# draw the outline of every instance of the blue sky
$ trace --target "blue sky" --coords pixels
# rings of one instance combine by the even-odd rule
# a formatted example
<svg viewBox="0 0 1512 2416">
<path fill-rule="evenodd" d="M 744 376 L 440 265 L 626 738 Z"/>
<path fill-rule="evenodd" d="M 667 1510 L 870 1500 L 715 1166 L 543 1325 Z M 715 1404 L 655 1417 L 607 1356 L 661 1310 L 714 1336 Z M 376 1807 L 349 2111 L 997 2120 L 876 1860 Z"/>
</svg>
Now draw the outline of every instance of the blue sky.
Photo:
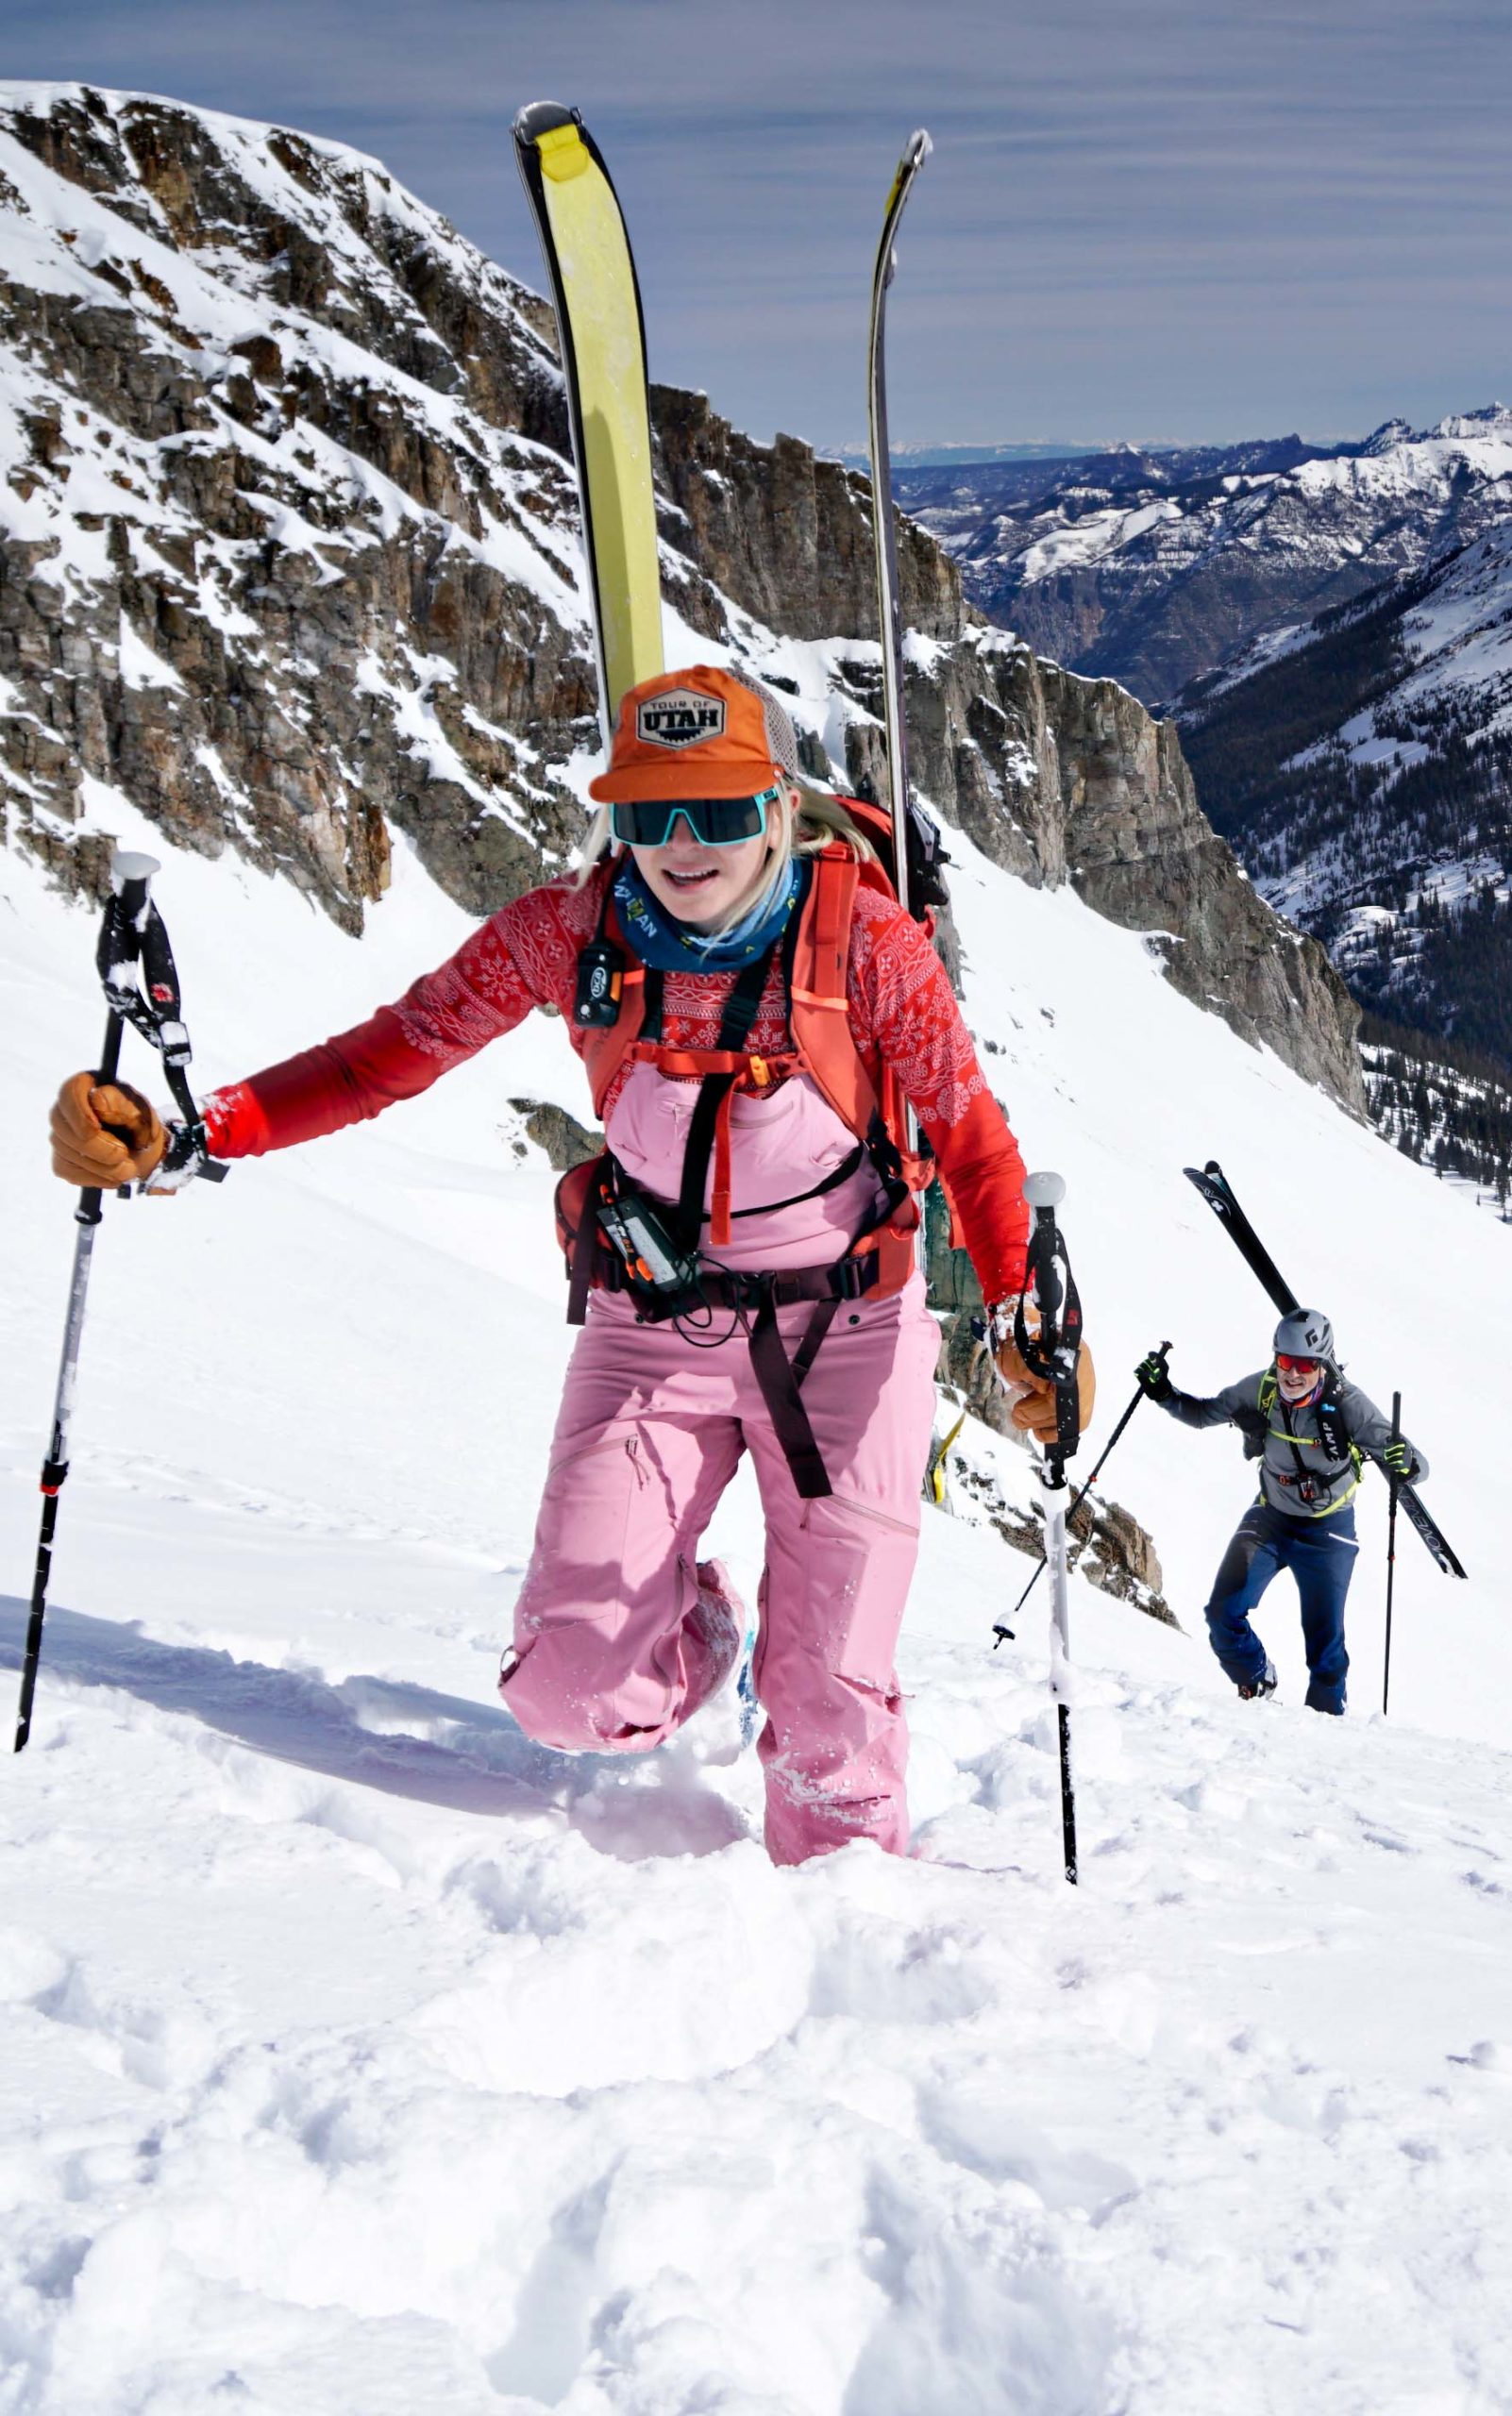
<svg viewBox="0 0 1512 2416">
<path fill-rule="evenodd" d="M 894 441 L 1214 440 L 1298 429 L 1314 436 L 1363 431 L 1395 411 L 1420 422 L 1512 394 L 1508 224 L 1512 217 L 1512 0 L 1325 0 L 1249 8 L 1213 0 L 1063 0 L 1039 8 L 965 0 L 0 0 L 6 75 L 150 90 L 311 129 L 366 148 L 511 269 L 540 284 L 539 260 L 515 179 L 508 129 L 522 102 L 546 96 L 579 105 L 608 159 L 630 223 L 645 294 L 652 376 L 707 389 L 718 408 L 763 438 L 779 426 L 825 445 L 861 437 L 866 289 L 882 202 L 904 137 L 924 124 L 937 146 L 912 201 L 891 314 L 890 396 Z"/>
</svg>

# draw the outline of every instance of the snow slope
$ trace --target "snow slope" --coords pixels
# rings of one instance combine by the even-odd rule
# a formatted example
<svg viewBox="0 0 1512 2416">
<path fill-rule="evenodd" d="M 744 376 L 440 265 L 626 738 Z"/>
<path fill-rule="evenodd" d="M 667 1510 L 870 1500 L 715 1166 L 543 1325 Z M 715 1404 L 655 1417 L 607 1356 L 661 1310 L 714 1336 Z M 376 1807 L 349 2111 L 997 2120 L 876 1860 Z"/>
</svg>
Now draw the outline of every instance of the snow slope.
<svg viewBox="0 0 1512 2416">
<path fill-rule="evenodd" d="M 1430 1497 L 1475 1578 L 1452 1589 L 1403 1537 L 1390 1724 L 1379 1720 L 1381 1502 L 1367 1493 L 1351 1720 L 1304 1714 L 1294 1606 L 1281 1597 L 1263 1624 L 1284 1678 L 1277 1704 L 1240 1706 L 1200 1640 L 1206 1579 L 1250 1488 L 1235 1444 L 1139 1413 L 1108 1476 L 1156 1536 L 1184 1636 L 1074 1587 L 1084 1885 L 1063 1883 L 1042 1603 L 997 1655 L 988 1632 L 1029 1569 L 968 1518 L 930 1513 L 901 1668 L 912 1700 L 916 1859 L 890 1864 L 868 1848 L 778 1873 L 760 1851 L 758 1771 L 717 1704 L 668 1753 L 636 1763 L 550 1755 L 495 1709 L 493 1670 L 526 1554 L 567 1336 L 546 1220 L 550 1178 L 507 1101 L 582 1094 L 561 1027 L 538 1021 L 394 1116 L 166 1203 L 107 1207 L 33 1743 L 0 1793 L 4 2122 L 0 2411 L 52 2416 L 1197 2416 L 1210 2410 L 1476 2416 L 1512 2405 L 1512 2304 L 1502 2240 L 1509 2171 L 1507 1592 L 1499 1542 L 1510 1344 L 1505 1234 L 1175 994 L 1137 937 L 1000 874 L 952 834 L 968 1006 L 1031 1161 L 1067 1174 L 1066 1225 L 1104 1377 L 1100 1442 L 1144 1348 L 1170 1334 L 1180 1380 L 1204 1390 L 1264 1358 L 1269 1312 L 1178 1169 L 1219 1155 L 1285 1268 L 1331 1312 L 1368 1390 L 1404 1389 L 1408 1424 L 1436 1463 Z M 73 1227 L 36 1145 L 50 1091 L 97 1043 L 92 919 L 0 855 L 8 1262 L 0 1327 L 0 1629 L 17 1659 Z M 452 946 L 467 925 L 396 843 L 395 887 L 358 942 L 261 874 L 173 852 L 158 887 L 183 975 L 202 1087 L 352 1020 Z M 761 1553 L 753 1497 L 737 1486 L 709 1538 L 750 1589 Z M 989 1438 L 976 1452 L 1024 1501 L 1028 1464 Z M 103 790 L 93 818 L 138 845 L 147 833 Z"/>
</svg>

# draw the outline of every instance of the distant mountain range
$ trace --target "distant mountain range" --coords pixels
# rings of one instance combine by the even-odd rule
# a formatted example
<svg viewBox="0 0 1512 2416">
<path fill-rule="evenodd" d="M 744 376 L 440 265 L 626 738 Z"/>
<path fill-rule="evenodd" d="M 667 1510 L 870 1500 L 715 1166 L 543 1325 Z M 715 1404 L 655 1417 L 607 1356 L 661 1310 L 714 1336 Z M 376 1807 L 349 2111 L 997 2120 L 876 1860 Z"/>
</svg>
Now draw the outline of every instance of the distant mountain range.
<svg viewBox="0 0 1512 2416">
<path fill-rule="evenodd" d="M 1512 1175 L 1512 411 L 1495 404 L 1418 431 L 1394 419 L 1363 441 L 1319 447 L 1294 436 L 1232 446 L 1164 451 L 1122 446 L 1092 457 L 897 468 L 899 495 L 959 563 L 967 594 L 993 617 L 1079 671 L 1107 674 L 1177 717 L 1202 806 L 1268 901 L 1325 945 L 1374 1022 L 1365 1062 L 1373 1111 L 1407 1151 L 1505 1191 Z"/>
<path fill-rule="evenodd" d="M 1106 450 L 1100 445 L 1078 445 L 1066 441 L 1035 441 L 1011 444 L 975 445 L 962 443 L 893 445 L 889 452 L 895 473 L 938 467 L 977 468 L 1010 462 L 1046 462 L 1059 465 Z M 821 456 L 870 474 L 870 445 L 858 443 L 841 446 L 818 448 Z"/>
<path fill-rule="evenodd" d="M 1512 412 L 1495 404 L 1419 432 L 1393 419 L 1363 441 L 1320 446 L 1294 435 L 1226 446 L 1151 451 L 1127 446 L 1083 458 L 934 468 L 901 466 L 895 475 L 899 498 L 958 562 L 967 595 L 993 618 L 1067 667 L 1117 679 L 1149 705 L 1165 705 L 1259 638 L 1275 635 L 1478 537 L 1512 511 Z"/>
</svg>

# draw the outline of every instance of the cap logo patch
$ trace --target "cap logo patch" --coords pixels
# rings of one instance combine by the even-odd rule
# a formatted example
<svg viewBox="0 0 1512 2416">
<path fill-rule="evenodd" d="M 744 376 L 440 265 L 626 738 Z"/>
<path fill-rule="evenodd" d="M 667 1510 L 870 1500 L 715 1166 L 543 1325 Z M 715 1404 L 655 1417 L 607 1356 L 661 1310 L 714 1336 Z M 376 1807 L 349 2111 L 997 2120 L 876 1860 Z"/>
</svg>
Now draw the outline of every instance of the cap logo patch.
<svg viewBox="0 0 1512 2416">
<path fill-rule="evenodd" d="M 726 709 L 724 699 L 680 687 L 639 702 L 636 713 L 636 735 L 639 742 L 679 750 L 701 742 L 723 737 L 726 727 Z"/>
</svg>

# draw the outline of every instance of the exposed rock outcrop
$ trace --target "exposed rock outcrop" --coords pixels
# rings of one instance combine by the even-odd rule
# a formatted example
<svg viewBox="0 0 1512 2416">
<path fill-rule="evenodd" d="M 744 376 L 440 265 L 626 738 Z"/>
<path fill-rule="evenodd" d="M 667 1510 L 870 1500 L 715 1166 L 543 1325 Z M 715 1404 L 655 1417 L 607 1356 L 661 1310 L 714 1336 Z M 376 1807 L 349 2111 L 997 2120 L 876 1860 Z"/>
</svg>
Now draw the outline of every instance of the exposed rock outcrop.
<svg viewBox="0 0 1512 2416">
<path fill-rule="evenodd" d="M 1163 1574 L 1152 1538 L 1126 1508 L 1090 1493 L 1070 1522 L 1070 1566 L 1085 1581 L 1166 1624 L 1181 1626 L 1162 1590 Z M 950 1464 L 948 1482 L 956 1498 L 971 1505 L 1014 1551 L 1040 1561 L 1044 1556 L 1044 1519 L 1036 1502 L 1026 1512 L 1007 1501 L 994 1470 L 971 1457 Z M 1008 1616 L 1015 1597 L 1010 1592 L 998 1615 Z"/>
</svg>

